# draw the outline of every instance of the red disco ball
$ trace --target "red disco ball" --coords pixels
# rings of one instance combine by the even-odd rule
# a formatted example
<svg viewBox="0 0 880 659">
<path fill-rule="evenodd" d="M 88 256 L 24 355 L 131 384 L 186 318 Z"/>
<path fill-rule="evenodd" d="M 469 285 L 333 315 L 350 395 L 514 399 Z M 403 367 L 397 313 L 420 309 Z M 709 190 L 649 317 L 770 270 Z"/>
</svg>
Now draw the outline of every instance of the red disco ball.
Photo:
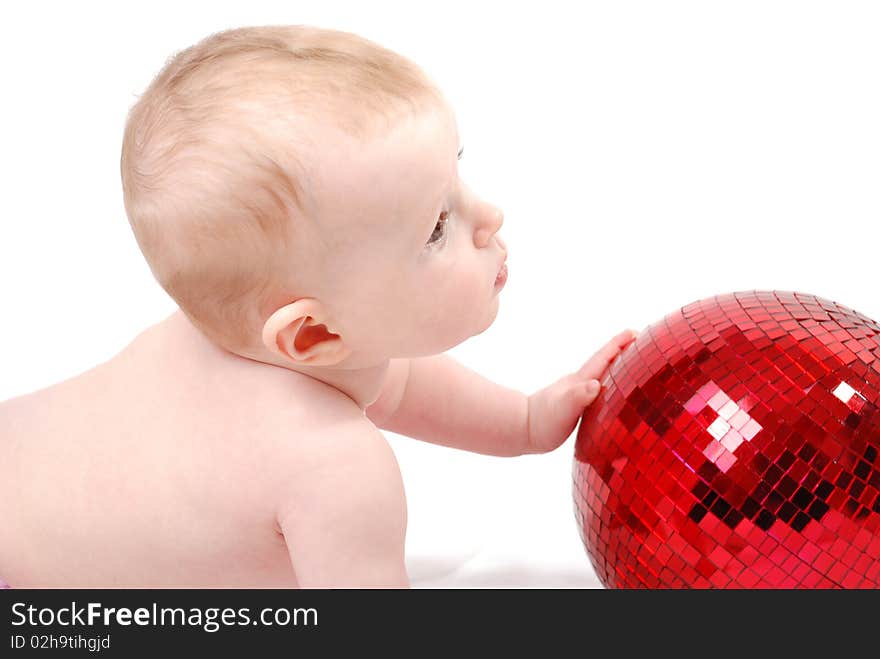
<svg viewBox="0 0 880 659">
<path fill-rule="evenodd" d="M 622 352 L 607 371 L 599 397 L 584 411 L 576 436 L 573 479 L 575 517 L 583 544 L 597 576 L 606 588 L 876 588 L 880 583 L 880 413 L 880 327 L 875 321 L 843 305 L 813 295 L 780 291 L 748 291 L 720 295 L 688 304 L 647 328 Z"/>
</svg>

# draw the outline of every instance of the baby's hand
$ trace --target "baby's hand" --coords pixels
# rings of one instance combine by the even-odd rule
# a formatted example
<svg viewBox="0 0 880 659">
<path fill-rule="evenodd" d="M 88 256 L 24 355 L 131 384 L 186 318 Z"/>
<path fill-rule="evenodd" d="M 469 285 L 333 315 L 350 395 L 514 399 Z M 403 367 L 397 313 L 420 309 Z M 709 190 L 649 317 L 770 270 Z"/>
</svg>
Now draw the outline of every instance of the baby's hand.
<svg viewBox="0 0 880 659">
<path fill-rule="evenodd" d="M 534 393 L 528 399 L 528 441 L 525 453 L 541 453 L 553 450 L 561 446 L 573 431 L 585 408 L 596 399 L 600 388 L 599 381 L 616 358 L 635 338 L 637 334 L 634 330 L 626 330 L 615 337 L 597 352 L 576 372 L 563 377 L 549 386 Z"/>
</svg>

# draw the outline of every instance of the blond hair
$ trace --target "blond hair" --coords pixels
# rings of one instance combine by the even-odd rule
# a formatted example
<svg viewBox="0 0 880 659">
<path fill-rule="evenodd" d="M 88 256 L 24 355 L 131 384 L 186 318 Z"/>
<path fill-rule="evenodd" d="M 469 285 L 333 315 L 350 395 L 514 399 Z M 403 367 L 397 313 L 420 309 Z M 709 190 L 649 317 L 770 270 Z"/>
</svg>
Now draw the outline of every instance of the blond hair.
<svg viewBox="0 0 880 659">
<path fill-rule="evenodd" d="M 310 139 L 303 120 L 327 122 L 358 139 L 371 135 L 381 118 L 389 122 L 407 110 L 414 112 L 442 96 L 434 83 L 411 61 L 356 34 L 307 26 L 253 26 L 220 31 L 171 56 L 128 112 L 120 162 L 125 210 L 136 239 L 157 281 L 193 323 L 211 340 L 230 351 L 248 354 L 259 351 L 261 325 L 276 308 L 305 294 L 295 275 L 291 248 L 309 239 L 309 204 L 307 170 L 302 161 Z"/>
</svg>

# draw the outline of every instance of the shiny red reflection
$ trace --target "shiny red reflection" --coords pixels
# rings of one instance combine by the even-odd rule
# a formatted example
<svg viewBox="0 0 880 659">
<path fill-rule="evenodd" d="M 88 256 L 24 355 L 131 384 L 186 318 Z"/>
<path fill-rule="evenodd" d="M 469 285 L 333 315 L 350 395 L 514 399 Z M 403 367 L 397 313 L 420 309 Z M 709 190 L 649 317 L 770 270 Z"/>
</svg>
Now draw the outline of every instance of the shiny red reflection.
<svg viewBox="0 0 880 659">
<path fill-rule="evenodd" d="M 578 429 L 573 467 L 574 514 L 586 552 L 600 580 L 607 588 L 876 588 L 880 583 L 880 413 L 880 327 L 875 321 L 841 304 L 801 292 L 747 291 L 721 295 L 691 303 L 646 328 L 611 366 L 597 400 L 585 410 Z"/>
</svg>

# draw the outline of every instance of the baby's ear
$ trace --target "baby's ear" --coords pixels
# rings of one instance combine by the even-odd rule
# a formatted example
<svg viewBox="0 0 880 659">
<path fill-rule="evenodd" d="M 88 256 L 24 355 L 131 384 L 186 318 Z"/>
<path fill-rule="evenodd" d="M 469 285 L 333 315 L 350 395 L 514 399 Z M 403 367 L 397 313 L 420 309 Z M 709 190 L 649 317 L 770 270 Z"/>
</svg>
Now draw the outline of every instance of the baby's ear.
<svg viewBox="0 0 880 659">
<path fill-rule="evenodd" d="M 264 325 L 262 335 L 264 345 L 274 354 L 297 365 L 324 366 L 334 365 L 345 359 L 352 352 L 341 337 L 326 325 L 325 318 L 327 314 L 319 301 L 312 298 L 302 298 L 275 311 Z"/>
</svg>

